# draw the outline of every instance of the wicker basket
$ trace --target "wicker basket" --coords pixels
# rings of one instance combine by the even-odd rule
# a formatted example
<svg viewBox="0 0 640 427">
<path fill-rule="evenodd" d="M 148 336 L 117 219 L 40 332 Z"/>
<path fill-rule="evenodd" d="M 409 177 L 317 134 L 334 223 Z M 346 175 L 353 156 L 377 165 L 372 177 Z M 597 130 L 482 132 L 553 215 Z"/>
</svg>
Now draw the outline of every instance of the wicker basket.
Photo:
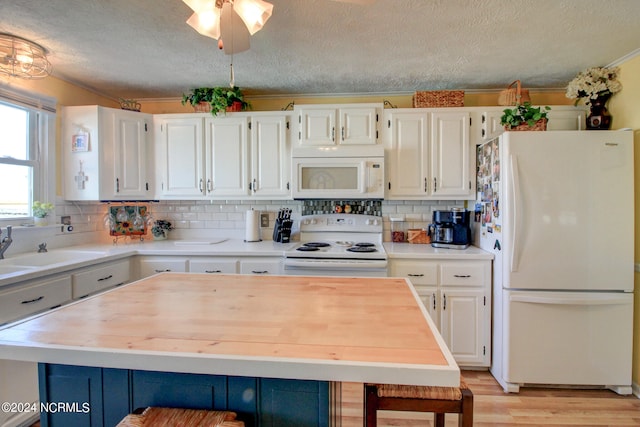
<svg viewBox="0 0 640 427">
<path fill-rule="evenodd" d="M 413 107 L 417 108 L 455 107 L 464 107 L 464 91 L 450 91 L 444 90 L 442 91 L 416 91 L 413 97 Z"/>
<path fill-rule="evenodd" d="M 426 229 L 408 229 L 408 237 L 407 242 L 414 244 L 426 244 L 431 243 L 431 238 Z"/>
<path fill-rule="evenodd" d="M 210 113 L 211 111 L 211 106 L 212 105 L 207 102 L 201 102 L 193 106 L 194 110 L 194 112 L 199 113 Z"/>
<path fill-rule="evenodd" d="M 498 100 L 498 105 L 503 106 L 512 106 L 526 103 L 531 101 L 528 89 L 522 89 L 520 80 L 516 80 L 509 85 L 506 89 L 500 92 Z M 514 83 L 517 87 L 513 88 Z"/>
<path fill-rule="evenodd" d="M 534 126 L 530 126 L 527 122 L 514 127 L 504 126 L 505 131 L 546 131 L 547 127 L 547 119 L 546 118 L 537 121 Z"/>
</svg>

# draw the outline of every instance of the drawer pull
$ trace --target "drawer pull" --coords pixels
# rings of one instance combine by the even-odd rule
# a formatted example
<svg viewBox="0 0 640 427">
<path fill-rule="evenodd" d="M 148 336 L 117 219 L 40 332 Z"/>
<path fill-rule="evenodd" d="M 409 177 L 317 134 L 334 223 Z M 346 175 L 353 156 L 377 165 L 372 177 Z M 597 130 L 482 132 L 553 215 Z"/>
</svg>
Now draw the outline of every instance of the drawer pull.
<svg viewBox="0 0 640 427">
<path fill-rule="evenodd" d="M 472 276 L 470 275 L 462 275 L 454 274 L 454 277 L 459 278 L 469 278 Z"/>
<path fill-rule="evenodd" d="M 255 274 L 268 274 L 268 270 L 263 270 L 259 271 L 255 270 L 252 270 L 252 273 Z"/>
<path fill-rule="evenodd" d="M 40 296 L 31 300 L 26 300 L 21 302 L 21 304 L 29 304 L 34 303 L 40 301 L 44 299 L 44 296 Z"/>
<path fill-rule="evenodd" d="M 97 281 L 103 281 L 111 279 L 113 277 L 112 273 L 111 275 L 109 275 L 105 277 L 97 279 Z"/>
<path fill-rule="evenodd" d="M 205 273 L 220 273 L 223 271 L 219 270 L 205 270 Z"/>
<path fill-rule="evenodd" d="M 154 271 L 157 273 L 164 272 L 171 272 L 171 269 L 155 269 Z"/>
<path fill-rule="evenodd" d="M 435 293 L 432 294 L 433 309 L 435 312 L 436 308 L 436 297 Z"/>
<path fill-rule="evenodd" d="M 410 273 L 406 275 L 409 277 L 422 277 L 425 275 L 423 274 L 412 274 Z"/>
</svg>

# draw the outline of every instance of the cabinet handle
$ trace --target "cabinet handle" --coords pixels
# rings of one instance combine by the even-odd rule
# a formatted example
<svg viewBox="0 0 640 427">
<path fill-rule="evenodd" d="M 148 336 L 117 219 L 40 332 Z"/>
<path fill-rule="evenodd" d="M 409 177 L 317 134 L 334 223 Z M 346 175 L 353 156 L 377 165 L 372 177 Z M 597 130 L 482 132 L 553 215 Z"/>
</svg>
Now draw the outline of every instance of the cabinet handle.
<svg viewBox="0 0 640 427">
<path fill-rule="evenodd" d="M 434 177 L 434 185 L 433 192 L 435 193 L 437 190 L 437 179 L 438 178 Z"/>
<path fill-rule="evenodd" d="M 485 135 L 485 131 L 486 130 L 482 129 L 481 134 L 481 135 L 484 139 Z"/>
<path fill-rule="evenodd" d="M 109 275 L 105 277 L 97 279 L 98 282 L 108 280 L 112 278 L 113 277 L 112 273 L 111 275 Z"/>
<path fill-rule="evenodd" d="M 443 294 L 443 310 L 446 310 L 446 294 Z"/>
<path fill-rule="evenodd" d="M 436 295 L 437 294 L 433 293 L 432 294 L 433 309 L 435 312 L 436 308 Z"/>
<path fill-rule="evenodd" d="M 119 193 L 119 178 L 116 178 L 116 193 Z"/>
<path fill-rule="evenodd" d="M 263 270 L 259 271 L 255 270 L 250 271 L 254 274 L 268 274 L 268 270 Z"/>
<path fill-rule="evenodd" d="M 254 177 L 253 182 L 252 189 L 253 193 L 256 193 L 257 183 L 255 178 Z"/>
<path fill-rule="evenodd" d="M 472 276 L 470 275 L 462 275 L 454 274 L 454 277 L 459 278 L 469 278 Z"/>
<path fill-rule="evenodd" d="M 345 128 L 344 125 L 341 129 L 341 133 L 342 141 L 346 140 L 345 139 Z"/>
<path fill-rule="evenodd" d="M 213 188 L 212 187 L 212 183 L 211 179 L 208 179 L 207 181 L 206 188 L 208 192 L 211 192 Z"/>
<path fill-rule="evenodd" d="M 220 273 L 223 271 L 219 270 L 205 270 L 205 273 Z"/>
<path fill-rule="evenodd" d="M 336 142 L 335 141 L 335 127 L 332 127 L 331 136 L 332 141 Z"/>
<path fill-rule="evenodd" d="M 200 193 L 203 193 L 203 179 L 200 179 L 199 182 L 199 189 Z"/>
<path fill-rule="evenodd" d="M 425 275 L 423 274 L 414 274 L 410 273 L 406 275 L 409 277 L 422 277 Z"/>
<path fill-rule="evenodd" d="M 426 176 L 424 179 L 424 191 L 425 193 L 428 192 L 428 187 L 427 189 L 428 182 Z"/>
<path fill-rule="evenodd" d="M 29 304 L 34 303 L 40 301 L 44 299 L 44 296 L 40 296 L 31 300 L 26 300 L 21 302 L 21 304 Z"/>
<path fill-rule="evenodd" d="M 156 273 L 165 272 L 170 272 L 173 270 L 169 269 L 156 269 L 154 270 Z"/>
</svg>

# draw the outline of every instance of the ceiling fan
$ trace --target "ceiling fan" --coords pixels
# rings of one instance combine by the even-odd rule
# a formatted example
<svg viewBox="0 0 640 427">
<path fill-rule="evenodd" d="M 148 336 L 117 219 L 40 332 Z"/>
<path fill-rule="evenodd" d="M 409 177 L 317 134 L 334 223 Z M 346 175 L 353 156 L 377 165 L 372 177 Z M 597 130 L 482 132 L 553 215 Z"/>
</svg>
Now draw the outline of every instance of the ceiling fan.
<svg viewBox="0 0 640 427">
<path fill-rule="evenodd" d="M 248 50 L 250 46 L 249 37 L 261 29 L 272 14 L 273 5 L 263 0 L 181 0 L 195 12 L 186 22 L 201 34 L 218 40 L 218 47 L 224 50 L 226 54 L 233 54 Z M 376 0 L 332 0 L 332 1 L 365 5 L 371 4 Z"/>
</svg>

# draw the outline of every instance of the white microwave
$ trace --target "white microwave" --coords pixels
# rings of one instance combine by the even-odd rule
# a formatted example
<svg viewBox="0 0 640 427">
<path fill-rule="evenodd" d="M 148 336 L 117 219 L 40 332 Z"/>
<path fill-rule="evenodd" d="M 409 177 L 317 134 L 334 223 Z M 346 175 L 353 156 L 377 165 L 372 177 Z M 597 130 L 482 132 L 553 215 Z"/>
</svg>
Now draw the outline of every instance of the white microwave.
<svg viewBox="0 0 640 427">
<path fill-rule="evenodd" d="M 319 150 L 306 152 L 307 156 L 299 157 L 294 154 L 292 161 L 293 180 L 292 193 L 294 199 L 384 199 L 384 158 L 382 146 L 380 150 L 374 150 L 374 156 L 361 156 L 351 157 L 354 153 L 350 151 L 332 150 Z"/>
</svg>

